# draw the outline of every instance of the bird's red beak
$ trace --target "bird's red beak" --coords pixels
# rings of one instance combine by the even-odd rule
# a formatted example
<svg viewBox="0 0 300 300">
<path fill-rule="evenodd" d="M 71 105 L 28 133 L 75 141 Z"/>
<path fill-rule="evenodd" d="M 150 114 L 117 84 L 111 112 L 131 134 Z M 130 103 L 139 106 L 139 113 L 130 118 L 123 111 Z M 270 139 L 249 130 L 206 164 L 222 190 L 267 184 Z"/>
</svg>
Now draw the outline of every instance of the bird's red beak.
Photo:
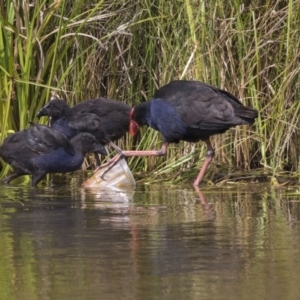
<svg viewBox="0 0 300 300">
<path fill-rule="evenodd" d="M 133 107 L 130 113 L 130 117 L 129 132 L 130 136 L 133 137 L 136 135 L 139 130 L 139 125 L 132 119 L 133 117 L 134 108 Z"/>
</svg>

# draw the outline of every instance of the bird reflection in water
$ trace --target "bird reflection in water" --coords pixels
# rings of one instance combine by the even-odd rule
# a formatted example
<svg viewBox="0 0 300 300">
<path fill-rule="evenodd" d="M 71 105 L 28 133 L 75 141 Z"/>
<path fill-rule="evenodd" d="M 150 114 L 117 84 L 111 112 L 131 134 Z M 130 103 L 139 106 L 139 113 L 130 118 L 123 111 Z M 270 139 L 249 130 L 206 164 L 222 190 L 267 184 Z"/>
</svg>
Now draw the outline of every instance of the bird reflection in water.
<svg viewBox="0 0 300 300">
<path fill-rule="evenodd" d="M 207 202 L 205 197 L 203 193 L 199 188 L 198 186 L 194 186 L 195 191 L 199 198 L 200 203 L 204 209 L 208 219 L 210 220 L 213 219 L 212 209 L 210 204 Z"/>
</svg>

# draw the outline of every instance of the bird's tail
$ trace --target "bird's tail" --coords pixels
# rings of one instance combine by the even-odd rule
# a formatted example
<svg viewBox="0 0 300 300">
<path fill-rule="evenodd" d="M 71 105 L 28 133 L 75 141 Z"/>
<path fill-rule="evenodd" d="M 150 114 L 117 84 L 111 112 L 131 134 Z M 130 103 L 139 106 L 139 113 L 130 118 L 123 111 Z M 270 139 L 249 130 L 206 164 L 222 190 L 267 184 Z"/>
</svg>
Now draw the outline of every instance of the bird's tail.
<svg viewBox="0 0 300 300">
<path fill-rule="evenodd" d="M 237 117 L 238 115 L 241 119 L 245 121 L 245 124 L 253 124 L 255 120 L 258 116 L 258 111 L 249 107 L 243 106 L 241 106 L 235 109 L 237 110 L 235 112 Z"/>
</svg>

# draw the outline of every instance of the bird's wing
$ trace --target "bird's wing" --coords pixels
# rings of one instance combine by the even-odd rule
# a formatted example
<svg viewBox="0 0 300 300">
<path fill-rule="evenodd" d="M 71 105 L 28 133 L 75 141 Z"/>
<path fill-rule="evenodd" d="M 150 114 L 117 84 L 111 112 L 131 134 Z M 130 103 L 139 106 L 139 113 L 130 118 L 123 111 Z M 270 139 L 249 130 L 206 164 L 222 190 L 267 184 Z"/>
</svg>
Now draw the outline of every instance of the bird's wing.
<svg viewBox="0 0 300 300">
<path fill-rule="evenodd" d="M 164 98 L 160 98 L 160 99 L 167 102 L 172 105 L 180 116 L 182 121 L 189 127 L 193 127 L 205 130 L 216 130 L 236 125 L 241 124 L 240 116 L 237 115 L 237 111 L 244 112 L 243 106 L 237 98 L 227 92 L 199 82 L 191 82 L 191 86 L 183 86 L 172 91 L 170 91 L 170 96 L 166 92 L 160 95 Z"/>
<path fill-rule="evenodd" d="M 227 123 L 234 115 L 234 110 L 231 104 L 224 100 L 217 94 L 213 91 L 208 88 L 205 88 L 203 94 L 191 93 L 184 94 L 179 92 L 171 96 L 166 99 L 161 99 L 162 101 L 166 101 L 174 107 L 181 119 L 188 127 L 192 126 L 192 127 L 196 126 L 202 129 L 206 129 L 207 126 L 212 130 L 211 126 Z"/>
<path fill-rule="evenodd" d="M 10 135 L 5 139 L 3 143 L 8 143 L 17 144 L 21 142 L 24 142 L 25 140 L 24 130 L 16 132 L 15 133 Z"/>
<path fill-rule="evenodd" d="M 77 114 L 71 114 L 68 119 L 68 123 L 70 127 L 78 131 L 79 132 L 88 132 L 92 134 L 96 137 L 98 141 L 104 144 L 109 143 L 110 141 L 106 135 L 107 134 L 103 131 L 100 118 L 95 114 L 91 113 L 81 113 Z"/>
<path fill-rule="evenodd" d="M 61 133 L 49 127 L 41 125 L 35 125 L 25 130 L 25 136 L 28 147 L 33 151 L 39 153 L 46 153 L 52 150 L 54 150 L 60 147 L 63 147 L 65 151 L 71 155 L 75 155 L 75 150 L 68 139 Z"/>
<path fill-rule="evenodd" d="M 78 114 L 73 114 L 68 117 L 68 123 L 70 127 L 80 132 L 94 131 L 100 128 L 101 128 L 101 120 L 95 114 L 91 113 L 82 113 Z"/>
<path fill-rule="evenodd" d="M 98 117 L 102 118 L 106 118 L 112 114 L 113 115 L 117 113 L 124 114 L 124 113 L 129 115 L 130 110 L 131 108 L 127 105 L 121 102 L 104 98 L 100 98 L 96 99 L 93 99 L 84 101 L 79 103 L 72 108 L 71 111 L 72 114 L 87 113 L 93 113 L 97 115 Z"/>
<path fill-rule="evenodd" d="M 93 114 L 97 116 L 101 122 L 100 128 L 105 132 L 106 136 L 113 140 L 118 139 L 127 132 L 129 128 L 130 114 L 131 108 L 126 104 L 116 101 L 104 98 L 98 98 L 84 101 L 79 103 L 73 107 L 69 113 L 68 117 L 71 122 L 71 126 L 80 126 L 80 128 L 85 128 L 80 124 L 74 124 L 72 120 L 74 120 L 74 115 L 77 119 L 80 118 L 85 118 L 84 114 Z M 96 117 L 93 117 L 95 121 Z M 83 129 L 86 130 L 87 128 Z"/>
</svg>

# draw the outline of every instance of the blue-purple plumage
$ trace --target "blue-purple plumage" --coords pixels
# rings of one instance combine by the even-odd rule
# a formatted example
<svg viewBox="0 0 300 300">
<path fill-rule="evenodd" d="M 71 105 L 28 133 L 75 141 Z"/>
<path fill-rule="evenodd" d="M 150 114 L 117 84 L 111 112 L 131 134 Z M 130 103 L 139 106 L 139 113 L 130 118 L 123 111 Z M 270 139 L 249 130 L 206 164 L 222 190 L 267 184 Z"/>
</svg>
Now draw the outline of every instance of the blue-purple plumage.
<svg viewBox="0 0 300 300">
<path fill-rule="evenodd" d="M 134 108 L 133 119 L 140 125 L 146 124 L 161 133 L 164 141 L 171 143 L 181 140 L 193 142 L 207 139 L 212 135 L 224 132 L 230 128 L 239 125 L 248 125 L 253 123 L 258 114 L 256 110 L 245 106 L 234 96 L 225 91 L 197 81 L 174 81 L 159 89 L 154 95 L 151 101 L 146 102 L 139 105 Z M 146 120 L 143 116 L 147 116 Z"/>
<path fill-rule="evenodd" d="M 94 136 L 88 133 L 80 133 L 74 137 L 69 141 L 63 134 L 49 127 L 41 125 L 34 125 L 29 128 L 18 132 L 6 138 L 0 148 L 0 155 L 4 161 L 11 165 L 14 169 L 15 173 L 5 178 L 2 182 L 8 183 L 13 179 L 23 175 L 32 175 L 32 187 L 41 181 L 47 173 L 61 173 L 72 172 L 80 168 L 83 162 L 84 156 L 87 152 L 94 152 L 107 154 L 106 150 L 103 145 L 98 142 Z"/>
<path fill-rule="evenodd" d="M 159 89 L 154 95 L 151 100 L 135 106 L 131 114 L 131 122 L 130 126 L 132 136 L 136 133 L 138 126 L 147 125 L 161 133 L 163 141 L 163 148 L 159 151 L 147 151 L 143 153 L 140 151 L 135 153 L 128 151 L 125 154 L 129 156 L 158 155 L 165 155 L 169 143 L 176 143 L 181 140 L 189 142 L 205 141 L 208 150 L 207 157 L 203 166 L 199 173 L 194 185 L 198 185 L 201 181 L 208 166 L 214 154 L 214 150 L 209 140 L 210 136 L 217 134 L 222 134 L 232 127 L 240 125 L 252 125 L 259 114 L 256 110 L 245 106 L 233 95 L 228 92 L 201 82 L 195 81 L 177 80 L 179 81 L 173 81 Z"/>
<path fill-rule="evenodd" d="M 52 99 L 38 112 L 37 117 L 48 116 L 50 117 L 50 126 L 66 135 L 69 138 L 71 138 L 80 132 L 87 132 L 93 134 L 99 142 L 105 145 L 109 144 L 117 150 L 117 146 L 111 143 L 125 135 L 129 128 L 130 114 L 130 106 L 120 102 L 104 98 L 82 101 L 70 109 L 69 105 L 64 100 L 58 99 Z M 99 157 L 95 155 L 96 163 L 99 167 L 100 163 Z"/>
</svg>

